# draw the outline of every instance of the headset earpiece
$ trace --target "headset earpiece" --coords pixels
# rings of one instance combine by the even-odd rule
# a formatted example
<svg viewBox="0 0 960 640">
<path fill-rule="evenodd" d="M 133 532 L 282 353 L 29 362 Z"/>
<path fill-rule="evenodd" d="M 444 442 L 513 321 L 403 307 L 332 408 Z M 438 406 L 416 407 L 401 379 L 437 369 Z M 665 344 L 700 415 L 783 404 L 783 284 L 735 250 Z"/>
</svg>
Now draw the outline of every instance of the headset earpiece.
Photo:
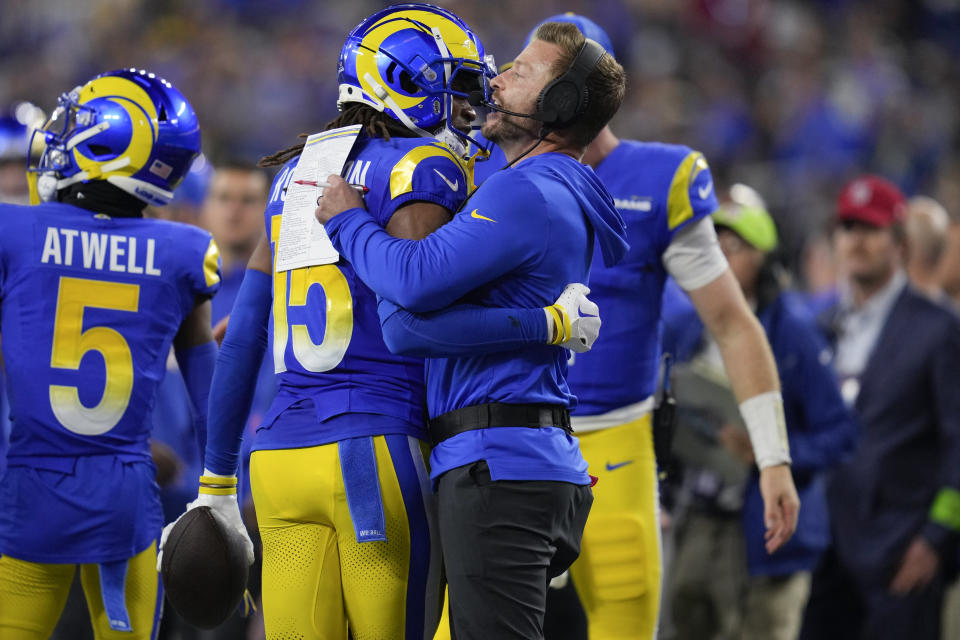
<svg viewBox="0 0 960 640">
<path fill-rule="evenodd" d="M 589 101 L 589 92 L 586 82 L 587 78 L 599 63 L 605 52 L 602 46 L 590 39 L 586 39 L 570 67 L 566 72 L 546 85 L 537 98 L 535 118 L 551 129 L 562 129 L 573 125 L 586 111 Z"/>
</svg>

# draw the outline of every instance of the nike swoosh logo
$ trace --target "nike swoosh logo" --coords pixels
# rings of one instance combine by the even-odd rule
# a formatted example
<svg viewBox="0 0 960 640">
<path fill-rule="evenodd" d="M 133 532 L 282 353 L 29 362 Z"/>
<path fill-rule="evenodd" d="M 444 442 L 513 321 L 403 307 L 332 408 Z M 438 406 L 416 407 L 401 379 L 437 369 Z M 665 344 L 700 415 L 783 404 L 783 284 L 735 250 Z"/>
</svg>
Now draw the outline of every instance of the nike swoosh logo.
<svg viewBox="0 0 960 640">
<path fill-rule="evenodd" d="M 614 464 L 607 462 L 605 467 L 607 471 L 612 471 L 630 464 L 634 462 L 633 460 L 629 460 Z"/>
<path fill-rule="evenodd" d="M 479 214 L 477 208 L 470 213 L 470 217 L 474 218 L 488 221 L 496 223 L 496 221 L 490 218 L 483 215 Z"/>
<path fill-rule="evenodd" d="M 712 181 L 708 183 L 708 184 L 698 188 L 698 193 L 701 199 L 706 199 L 712 190 L 713 186 Z"/>
<path fill-rule="evenodd" d="M 434 168 L 434 170 L 441 178 L 452 191 L 457 192 L 459 187 L 459 180 L 455 180 L 451 182 L 447 177 L 438 170 Z"/>
</svg>

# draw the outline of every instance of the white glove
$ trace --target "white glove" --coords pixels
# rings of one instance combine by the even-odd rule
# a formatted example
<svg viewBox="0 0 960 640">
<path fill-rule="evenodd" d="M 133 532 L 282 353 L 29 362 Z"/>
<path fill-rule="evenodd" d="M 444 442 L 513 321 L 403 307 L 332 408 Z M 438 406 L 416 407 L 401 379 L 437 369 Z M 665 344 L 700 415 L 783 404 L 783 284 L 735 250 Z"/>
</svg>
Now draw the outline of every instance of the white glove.
<svg viewBox="0 0 960 640">
<path fill-rule="evenodd" d="M 205 506 L 210 507 L 213 514 L 229 529 L 234 530 L 240 534 L 244 540 L 245 554 L 248 565 L 252 565 L 254 561 L 254 548 L 241 516 L 236 493 L 237 476 L 218 476 L 205 469 L 200 481 L 200 485 L 198 497 L 187 505 L 187 512 L 197 507 Z M 186 514 L 182 514 L 177 520 L 164 526 L 161 537 L 157 562 L 157 571 L 161 571 L 163 549 L 170 532 L 176 524 Z"/>
<path fill-rule="evenodd" d="M 601 323 L 598 306 L 586 297 L 590 290 L 587 286 L 580 283 L 572 283 L 567 285 L 553 305 L 544 308 L 547 318 L 548 326 L 549 344 L 558 345 L 579 353 L 589 351 L 599 334 Z"/>
</svg>

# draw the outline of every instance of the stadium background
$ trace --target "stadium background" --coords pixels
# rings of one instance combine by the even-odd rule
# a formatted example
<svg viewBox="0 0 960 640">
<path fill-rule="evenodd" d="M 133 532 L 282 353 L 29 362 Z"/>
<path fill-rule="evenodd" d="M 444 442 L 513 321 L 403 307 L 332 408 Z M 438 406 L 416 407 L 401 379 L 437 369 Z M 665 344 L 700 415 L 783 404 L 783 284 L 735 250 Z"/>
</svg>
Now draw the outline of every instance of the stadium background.
<svg viewBox="0 0 960 640">
<path fill-rule="evenodd" d="M 840 186 L 851 176 L 867 171 L 889 177 L 909 195 L 924 193 L 941 201 L 957 225 L 960 213 L 960 0 L 811 0 L 804 2 L 757 0 L 433 0 L 459 14 L 474 28 L 500 64 L 515 56 L 530 28 L 545 16 L 569 10 L 591 17 L 611 35 L 617 56 L 629 73 L 627 100 L 612 125 L 620 137 L 681 143 L 705 152 L 718 183 L 746 182 L 763 194 L 780 228 L 783 256 L 804 285 L 802 250 L 822 233 Z M 336 61 L 346 33 L 363 17 L 387 3 L 373 0 L 168 0 L 0 0 L 0 112 L 24 99 L 51 111 L 59 94 L 101 72 L 120 67 L 146 68 L 169 79 L 188 97 L 200 117 L 205 155 L 213 164 L 240 159 L 249 162 L 292 143 L 299 133 L 317 131 L 336 114 Z"/>
<path fill-rule="evenodd" d="M 621 137 L 684 143 L 705 152 L 720 183 L 743 180 L 763 193 L 781 228 L 787 262 L 798 266 L 801 247 L 827 215 L 836 192 L 845 178 L 864 169 L 888 176 L 909 194 L 926 193 L 940 200 L 956 218 L 960 211 L 960 0 L 912 0 L 775 2 L 767 0 L 542 0 L 538 2 L 443 0 L 439 2 L 465 18 L 500 63 L 513 58 L 531 26 L 549 14 L 570 10 L 590 16 L 608 31 L 629 74 L 629 93 L 613 127 Z M 0 5 L 0 106 L 27 99 L 49 111 L 58 93 L 108 69 L 130 66 L 147 68 L 168 78 L 188 96 L 200 116 L 206 155 L 215 162 L 223 157 L 253 159 L 286 145 L 300 133 L 316 131 L 335 114 L 337 56 L 347 31 L 384 1 L 226 0 L 150 2 L 146 0 L 1 0 Z"/>
</svg>

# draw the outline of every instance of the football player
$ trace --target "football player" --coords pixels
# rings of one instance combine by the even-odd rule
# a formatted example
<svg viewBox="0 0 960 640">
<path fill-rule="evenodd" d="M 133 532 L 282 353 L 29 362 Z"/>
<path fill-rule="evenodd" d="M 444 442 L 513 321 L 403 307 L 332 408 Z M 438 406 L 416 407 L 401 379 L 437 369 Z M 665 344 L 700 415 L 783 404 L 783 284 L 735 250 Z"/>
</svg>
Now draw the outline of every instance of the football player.
<svg viewBox="0 0 960 640">
<path fill-rule="evenodd" d="M 361 282 L 347 261 L 279 272 L 275 260 L 285 193 L 303 148 L 302 144 L 266 157 L 264 164 L 283 164 L 273 183 L 265 213 L 266 238 L 251 257 L 218 360 L 210 402 L 210 432 L 199 498 L 189 506 L 209 505 L 242 529 L 234 492 L 241 432 L 249 407 L 256 367 L 267 341 L 268 316 L 272 313 L 274 364 L 279 390 L 255 437 L 250 467 L 253 492 L 263 544 L 263 605 L 267 638 L 432 638 L 442 600 L 439 549 L 424 453 L 426 444 L 423 359 L 391 354 L 382 338 L 375 294 Z M 331 130 L 354 124 L 364 125 L 343 172 L 350 181 L 366 187 L 366 204 L 381 226 L 397 237 L 420 239 L 450 219 L 472 189 L 472 170 L 462 155 L 475 114 L 467 102 L 468 93 L 492 72 L 479 39 L 462 20 L 447 10 L 424 4 L 393 5 L 366 18 L 348 34 L 339 62 L 339 117 L 326 126 Z M 542 309 L 534 309 L 543 335 L 548 321 Z"/>
<path fill-rule="evenodd" d="M 148 417 L 172 342 L 197 411 L 205 406 L 216 353 L 210 328 L 210 301 L 220 282 L 218 250 L 209 233 L 196 228 L 142 217 L 144 206 L 166 204 L 200 150 L 200 130 L 193 108 L 175 87 L 152 73 L 130 69 L 105 73 L 61 96 L 56 111 L 34 137 L 43 149 L 29 173 L 33 207 L 0 204 L 0 318 L 13 424 L 7 467 L 0 490 L 0 638 L 21 639 L 49 638 L 61 612 L 78 566 L 96 637 L 153 638 L 162 599 L 156 568 L 156 543 L 163 521 L 148 440 Z M 198 425 L 198 446 L 203 447 L 203 427 Z"/>
</svg>

